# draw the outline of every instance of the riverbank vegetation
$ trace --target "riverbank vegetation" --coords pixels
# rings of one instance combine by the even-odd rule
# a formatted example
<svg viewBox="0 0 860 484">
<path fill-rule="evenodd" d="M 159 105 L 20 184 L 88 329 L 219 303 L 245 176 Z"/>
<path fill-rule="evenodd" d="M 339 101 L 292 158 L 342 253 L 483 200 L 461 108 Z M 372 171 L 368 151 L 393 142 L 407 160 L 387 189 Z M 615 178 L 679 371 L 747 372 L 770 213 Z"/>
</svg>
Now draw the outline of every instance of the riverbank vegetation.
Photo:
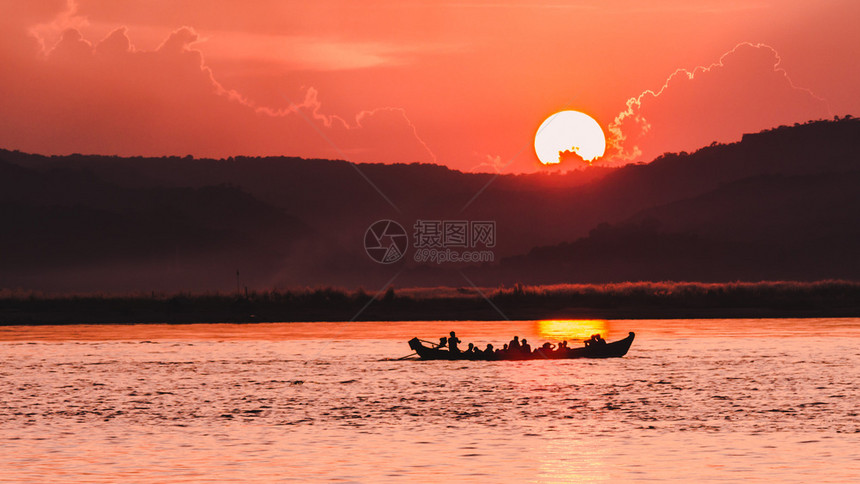
<svg viewBox="0 0 860 484">
<path fill-rule="evenodd" d="M 672 282 L 632 282 L 613 284 L 573 284 L 484 288 L 471 287 L 403 288 L 388 287 L 378 292 L 327 287 L 233 293 L 198 293 L 70 294 L 48 295 L 35 292 L 0 290 L 0 325 L 115 323 L 177 323 L 387 320 L 505 320 L 600 318 L 612 319 L 750 317 L 860 317 L 860 282 L 829 280 L 813 282 L 776 281 L 720 283 Z"/>
</svg>

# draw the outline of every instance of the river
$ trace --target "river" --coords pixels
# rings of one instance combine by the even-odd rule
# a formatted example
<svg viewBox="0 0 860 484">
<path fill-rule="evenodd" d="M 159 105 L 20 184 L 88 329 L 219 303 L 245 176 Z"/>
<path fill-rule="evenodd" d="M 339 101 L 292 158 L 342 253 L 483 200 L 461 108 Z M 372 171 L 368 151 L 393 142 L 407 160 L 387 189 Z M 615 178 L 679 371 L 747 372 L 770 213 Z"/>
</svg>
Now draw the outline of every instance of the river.
<svg viewBox="0 0 860 484">
<path fill-rule="evenodd" d="M 856 481 L 860 476 L 860 319 L 691 320 L 289 323 L 235 325 L 85 325 L 0 328 L 0 482 L 388 482 L 611 482 L 661 479 L 804 482 Z M 395 361 L 410 351 L 405 341 L 414 336 L 434 341 L 454 329 L 465 343 L 500 346 L 516 334 L 536 346 L 546 341 L 581 339 L 599 331 L 609 342 L 637 332 L 628 356 L 616 359 L 477 362 Z"/>
</svg>

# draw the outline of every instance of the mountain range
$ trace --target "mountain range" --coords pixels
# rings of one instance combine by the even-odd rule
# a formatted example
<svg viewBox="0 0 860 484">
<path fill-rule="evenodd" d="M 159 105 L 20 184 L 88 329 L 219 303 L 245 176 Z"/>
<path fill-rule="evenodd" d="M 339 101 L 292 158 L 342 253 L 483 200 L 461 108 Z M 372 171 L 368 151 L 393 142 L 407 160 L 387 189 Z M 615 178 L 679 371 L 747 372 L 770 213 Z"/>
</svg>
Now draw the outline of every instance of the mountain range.
<svg viewBox="0 0 860 484">
<path fill-rule="evenodd" d="M 747 135 L 733 144 L 712 144 L 693 153 L 668 153 L 652 161 L 618 168 L 589 167 L 564 173 L 502 175 L 465 173 L 429 164 L 367 164 L 282 157 L 213 159 L 120 157 L 91 155 L 44 156 L 0 149 L 0 284 L 1 288 L 47 291 L 231 291 L 239 287 L 268 288 L 327 285 L 376 289 L 393 280 L 400 286 L 448 286 L 668 280 L 694 281 L 860 279 L 860 120 L 848 117 L 783 127 Z M 497 231 L 491 264 L 435 264 L 414 262 L 412 246 L 402 261 L 385 266 L 370 259 L 362 247 L 366 229 L 377 220 L 397 220 L 413 240 L 416 221 L 494 221 Z"/>
</svg>

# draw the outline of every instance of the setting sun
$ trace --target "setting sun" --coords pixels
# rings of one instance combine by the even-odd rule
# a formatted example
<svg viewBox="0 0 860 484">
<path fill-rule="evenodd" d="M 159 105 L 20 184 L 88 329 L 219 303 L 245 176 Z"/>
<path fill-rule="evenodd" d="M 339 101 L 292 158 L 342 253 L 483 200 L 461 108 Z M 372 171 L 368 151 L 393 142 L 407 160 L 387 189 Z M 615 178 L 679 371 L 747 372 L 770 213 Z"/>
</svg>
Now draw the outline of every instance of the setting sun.
<svg viewBox="0 0 860 484">
<path fill-rule="evenodd" d="M 545 165 L 558 164 L 561 160 L 561 153 L 567 151 L 575 153 L 589 164 L 596 159 L 604 155 L 606 147 L 606 141 L 604 133 L 600 126 L 593 118 L 579 111 L 568 110 L 556 113 L 545 120 L 538 129 L 535 138 L 535 151 L 540 161 Z"/>
</svg>

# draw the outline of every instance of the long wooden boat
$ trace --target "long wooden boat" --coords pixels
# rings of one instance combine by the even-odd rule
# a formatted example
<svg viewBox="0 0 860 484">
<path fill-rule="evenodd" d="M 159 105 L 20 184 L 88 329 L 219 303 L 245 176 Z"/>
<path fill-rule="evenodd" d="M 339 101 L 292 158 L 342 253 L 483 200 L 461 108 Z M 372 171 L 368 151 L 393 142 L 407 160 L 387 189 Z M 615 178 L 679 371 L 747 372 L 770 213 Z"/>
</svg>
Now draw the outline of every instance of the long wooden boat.
<svg viewBox="0 0 860 484">
<path fill-rule="evenodd" d="M 630 332 L 628 336 L 620 340 L 609 343 L 597 344 L 557 351 L 551 351 L 545 352 L 540 348 L 529 353 L 518 351 L 497 351 L 491 354 L 486 354 L 482 352 L 459 352 L 453 353 L 448 350 L 426 346 L 416 337 L 408 342 L 411 349 L 416 352 L 421 360 L 475 360 L 484 361 L 509 360 L 560 359 L 587 358 L 604 358 L 623 357 L 628 351 L 635 337 L 634 332 Z"/>
</svg>

